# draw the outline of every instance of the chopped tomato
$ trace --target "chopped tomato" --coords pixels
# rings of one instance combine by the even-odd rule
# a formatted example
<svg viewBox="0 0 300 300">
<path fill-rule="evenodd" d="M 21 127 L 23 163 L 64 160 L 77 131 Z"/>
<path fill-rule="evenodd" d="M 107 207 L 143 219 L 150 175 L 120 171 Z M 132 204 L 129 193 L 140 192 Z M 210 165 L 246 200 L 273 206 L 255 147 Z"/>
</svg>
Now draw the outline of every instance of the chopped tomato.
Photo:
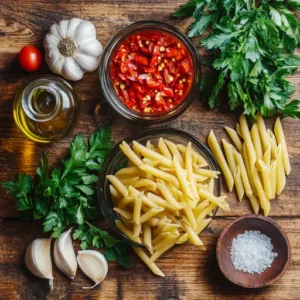
<svg viewBox="0 0 300 300">
<path fill-rule="evenodd" d="M 142 113 L 158 113 L 165 112 L 177 106 L 184 100 L 190 89 L 193 78 L 193 64 L 191 56 L 189 52 L 183 43 L 173 36 L 164 32 L 150 30 L 138 32 L 128 37 L 119 45 L 112 58 L 110 65 L 110 77 L 115 89 L 116 93 L 122 102 L 130 109 Z"/>
</svg>

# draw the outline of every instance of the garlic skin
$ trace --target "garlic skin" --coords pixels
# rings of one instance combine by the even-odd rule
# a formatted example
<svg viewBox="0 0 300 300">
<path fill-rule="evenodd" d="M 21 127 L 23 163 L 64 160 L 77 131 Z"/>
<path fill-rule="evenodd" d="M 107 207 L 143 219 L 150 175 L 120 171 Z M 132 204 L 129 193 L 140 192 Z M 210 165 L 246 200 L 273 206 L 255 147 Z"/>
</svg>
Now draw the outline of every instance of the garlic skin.
<svg viewBox="0 0 300 300">
<path fill-rule="evenodd" d="M 53 288 L 53 275 L 52 271 L 51 250 L 51 239 L 42 238 L 40 239 L 36 239 L 32 241 L 29 245 L 26 250 L 25 257 L 25 263 L 30 272 L 36 276 L 40 278 L 47 279 L 49 280 L 49 285 L 52 292 Z"/>
<path fill-rule="evenodd" d="M 78 251 L 77 258 L 78 264 L 82 272 L 88 277 L 96 284 L 90 287 L 83 287 L 83 289 L 91 289 L 95 287 L 101 283 L 105 278 L 107 274 L 108 270 L 108 265 L 106 260 L 104 256 L 100 252 L 93 250 L 86 250 L 82 251 Z"/>
<path fill-rule="evenodd" d="M 96 30 L 94 25 L 90 22 L 78 18 L 74 18 L 70 20 L 63 20 L 56 24 L 52 25 L 49 32 L 44 38 L 45 58 L 48 65 L 51 71 L 64 77 L 69 80 L 76 81 L 81 79 L 84 73 L 94 71 L 98 67 L 100 60 L 100 56 L 103 52 L 103 48 L 101 44 L 96 38 Z"/>
<path fill-rule="evenodd" d="M 54 248 L 53 252 L 54 256 L 54 260 L 57 267 L 70 278 L 74 279 L 77 269 L 77 262 L 75 252 L 72 243 L 71 234 L 72 228 L 69 229 L 69 230 L 61 234 L 56 240 L 54 244 Z"/>
</svg>

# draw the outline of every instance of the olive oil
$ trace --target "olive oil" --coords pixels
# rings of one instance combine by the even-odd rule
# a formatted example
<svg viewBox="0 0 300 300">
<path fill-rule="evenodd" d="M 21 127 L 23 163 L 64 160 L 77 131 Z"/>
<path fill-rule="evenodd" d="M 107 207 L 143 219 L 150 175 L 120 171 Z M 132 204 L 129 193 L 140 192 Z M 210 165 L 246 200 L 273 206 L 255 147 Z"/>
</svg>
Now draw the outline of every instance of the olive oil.
<svg viewBox="0 0 300 300">
<path fill-rule="evenodd" d="M 29 82 L 18 91 L 14 103 L 14 118 L 16 123 L 26 136 L 36 142 L 47 143 L 57 140 L 65 136 L 74 126 L 77 119 L 79 107 L 78 101 L 71 85 L 61 78 L 52 76 L 46 76 Z"/>
</svg>

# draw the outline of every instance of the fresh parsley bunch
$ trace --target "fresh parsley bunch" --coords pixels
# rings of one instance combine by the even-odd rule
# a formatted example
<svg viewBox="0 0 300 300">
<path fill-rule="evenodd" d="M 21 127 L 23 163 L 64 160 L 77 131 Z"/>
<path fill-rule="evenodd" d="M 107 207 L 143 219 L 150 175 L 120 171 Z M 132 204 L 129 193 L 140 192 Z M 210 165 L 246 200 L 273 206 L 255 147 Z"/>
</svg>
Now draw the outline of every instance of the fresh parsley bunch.
<svg viewBox="0 0 300 300">
<path fill-rule="evenodd" d="M 27 219 L 42 220 L 45 232 L 52 232 L 52 237 L 57 238 L 69 225 L 77 225 L 72 238 L 81 240 L 81 248 L 84 249 L 91 245 L 97 248 L 105 248 L 104 254 L 108 260 L 117 260 L 123 267 L 129 267 L 129 262 L 127 252 L 130 245 L 111 236 L 107 231 L 99 229 L 87 221 L 96 220 L 101 217 L 99 208 L 96 201 L 95 188 L 95 184 L 98 180 L 98 173 L 102 166 L 104 159 L 109 152 L 113 144 L 109 127 L 104 127 L 92 133 L 87 144 L 84 140 L 82 134 L 76 136 L 70 146 L 70 158 L 63 161 L 59 168 L 54 168 L 50 173 L 47 155 L 43 152 L 40 158 L 40 164 L 37 170 L 37 174 L 34 179 L 25 174 L 19 174 L 16 180 L 13 180 L 2 183 L 2 186 L 8 190 L 8 193 L 16 197 L 16 205 L 18 210 L 22 212 L 23 217 Z"/>
<path fill-rule="evenodd" d="M 212 32 L 200 40 L 200 44 L 208 49 L 214 50 L 215 58 L 213 62 L 214 69 L 218 71 L 218 76 L 215 84 L 210 93 L 208 102 L 211 108 L 215 107 L 218 101 L 218 94 L 223 88 L 227 87 L 230 110 L 233 110 L 243 106 L 245 114 L 255 117 L 256 112 L 260 111 L 263 116 L 271 116 L 278 112 L 282 113 L 284 117 L 300 118 L 298 107 L 300 101 L 294 100 L 288 103 L 290 97 L 294 91 L 294 87 L 285 79 L 300 66 L 300 58 L 293 54 L 300 41 L 300 23 L 291 10 L 300 10 L 300 0 L 263 0 L 259 1 L 249 0 L 191 0 L 172 15 L 178 18 L 192 17 L 196 20 L 192 24 L 188 33 L 189 37 L 201 35 L 211 26 Z"/>
</svg>

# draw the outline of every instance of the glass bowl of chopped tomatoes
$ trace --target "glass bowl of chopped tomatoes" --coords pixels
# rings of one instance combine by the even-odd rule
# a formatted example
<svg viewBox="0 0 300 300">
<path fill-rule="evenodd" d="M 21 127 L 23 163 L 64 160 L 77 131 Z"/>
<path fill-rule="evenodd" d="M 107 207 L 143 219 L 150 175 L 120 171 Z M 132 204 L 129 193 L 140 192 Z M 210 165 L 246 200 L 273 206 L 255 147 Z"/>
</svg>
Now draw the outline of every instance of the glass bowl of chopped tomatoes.
<svg viewBox="0 0 300 300">
<path fill-rule="evenodd" d="M 187 109 L 199 92 L 201 72 L 199 53 L 191 42 L 184 34 L 174 27 L 165 23 L 154 21 L 142 21 L 133 24 L 119 31 L 110 41 L 107 45 L 102 56 L 99 68 L 100 81 L 103 93 L 106 99 L 119 114 L 132 121 L 141 121 L 151 123 L 158 123 L 168 121 L 177 117 Z"/>
</svg>

